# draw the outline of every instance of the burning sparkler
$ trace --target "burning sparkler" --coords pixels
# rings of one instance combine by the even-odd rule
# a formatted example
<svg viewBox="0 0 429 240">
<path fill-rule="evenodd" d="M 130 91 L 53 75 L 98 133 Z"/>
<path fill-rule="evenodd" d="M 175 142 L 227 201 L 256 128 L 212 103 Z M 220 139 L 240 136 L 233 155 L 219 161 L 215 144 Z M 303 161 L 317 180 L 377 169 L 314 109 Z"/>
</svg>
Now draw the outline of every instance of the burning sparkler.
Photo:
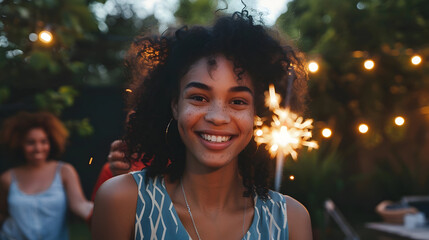
<svg viewBox="0 0 429 240">
<path fill-rule="evenodd" d="M 304 146 L 311 150 L 319 147 L 315 141 L 310 140 L 312 136 L 311 129 L 313 128 L 312 124 L 313 120 L 309 119 L 305 120 L 300 116 L 290 111 L 289 107 L 283 108 L 279 107 L 280 95 L 275 93 L 274 86 L 270 84 L 269 91 L 265 93 L 266 98 L 265 103 L 273 113 L 272 117 L 271 126 L 267 126 L 263 125 L 263 119 L 256 117 L 255 122 L 256 127 L 255 132 L 255 140 L 258 146 L 261 144 L 266 144 L 266 147 L 269 151 L 272 158 L 277 157 L 275 184 L 275 190 L 279 192 L 282 173 L 284 157 L 290 155 L 296 161 L 298 154 L 296 150 Z"/>
</svg>

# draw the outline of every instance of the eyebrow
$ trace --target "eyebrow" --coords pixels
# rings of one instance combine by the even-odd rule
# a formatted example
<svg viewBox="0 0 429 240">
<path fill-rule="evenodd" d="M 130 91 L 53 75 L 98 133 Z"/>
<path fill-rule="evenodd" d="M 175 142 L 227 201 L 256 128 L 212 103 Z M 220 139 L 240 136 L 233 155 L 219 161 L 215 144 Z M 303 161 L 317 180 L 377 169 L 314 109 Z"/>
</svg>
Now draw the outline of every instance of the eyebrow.
<svg viewBox="0 0 429 240">
<path fill-rule="evenodd" d="M 184 91 L 185 90 L 189 88 L 197 88 L 208 91 L 212 90 L 212 88 L 205 84 L 197 82 L 190 82 L 184 87 Z M 245 86 L 236 86 L 229 89 L 229 92 L 249 92 L 253 97 L 253 93 L 250 88 L 249 88 Z"/>
</svg>

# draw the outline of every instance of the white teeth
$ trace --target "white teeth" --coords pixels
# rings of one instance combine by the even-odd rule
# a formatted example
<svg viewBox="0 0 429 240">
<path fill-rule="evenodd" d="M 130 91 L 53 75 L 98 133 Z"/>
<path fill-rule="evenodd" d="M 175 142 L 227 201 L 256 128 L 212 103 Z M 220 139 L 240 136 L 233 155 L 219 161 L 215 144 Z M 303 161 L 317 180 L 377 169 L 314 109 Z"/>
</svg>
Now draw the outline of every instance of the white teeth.
<svg viewBox="0 0 429 240">
<path fill-rule="evenodd" d="M 201 137 L 206 140 L 208 141 L 215 142 L 225 142 L 230 140 L 231 136 L 220 136 L 204 134 L 201 134 Z"/>
</svg>

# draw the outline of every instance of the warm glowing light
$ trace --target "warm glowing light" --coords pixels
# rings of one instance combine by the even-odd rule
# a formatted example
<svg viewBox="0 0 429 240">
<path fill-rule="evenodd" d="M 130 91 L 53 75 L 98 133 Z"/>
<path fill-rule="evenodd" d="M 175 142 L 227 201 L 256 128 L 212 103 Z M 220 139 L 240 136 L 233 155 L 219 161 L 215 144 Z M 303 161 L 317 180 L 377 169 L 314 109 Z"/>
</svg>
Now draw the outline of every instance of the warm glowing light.
<svg viewBox="0 0 429 240">
<path fill-rule="evenodd" d="M 422 58 L 418 55 L 416 55 L 412 57 L 411 60 L 412 64 L 417 65 L 418 65 L 422 62 Z"/>
<path fill-rule="evenodd" d="M 133 91 L 131 89 L 127 88 L 125 91 L 129 93 L 132 93 Z"/>
<path fill-rule="evenodd" d="M 278 146 L 279 145 L 275 144 L 271 146 L 270 151 L 271 152 L 276 152 L 278 150 Z"/>
<path fill-rule="evenodd" d="M 311 61 L 308 66 L 310 72 L 314 73 L 318 71 L 319 67 L 319 66 L 316 62 L 312 61 Z"/>
<path fill-rule="evenodd" d="M 42 41 L 44 43 L 48 43 L 52 42 L 53 38 L 52 32 L 51 34 L 50 32 L 46 30 L 39 32 L 39 37 L 40 41 Z"/>
<path fill-rule="evenodd" d="M 294 175 L 290 175 L 289 178 L 289 179 L 293 181 L 295 179 Z"/>
<path fill-rule="evenodd" d="M 394 121 L 397 126 L 401 126 L 404 125 L 405 121 L 405 119 L 401 116 L 397 116 Z"/>
<path fill-rule="evenodd" d="M 369 129 L 368 125 L 364 124 L 360 124 L 358 128 L 359 132 L 363 134 L 367 133 L 369 130 Z"/>
<path fill-rule="evenodd" d="M 322 131 L 322 136 L 326 138 L 328 138 L 332 136 L 332 130 L 328 128 L 324 128 Z"/>
<path fill-rule="evenodd" d="M 364 63 L 364 67 L 368 70 L 370 70 L 374 68 L 375 64 L 373 60 L 366 60 Z"/>
<path fill-rule="evenodd" d="M 280 153 L 284 156 L 291 155 L 294 160 L 296 160 L 298 154 L 296 150 L 304 146 L 308 147 L 309 149 L 318 148 L 318 144 L 314 141 L 310 140 L 312 136 L 311 129 L 313 128 L 312 124 L 313 120 L 309 119 L 304 120 L 303 118 L 292 112 L 287 108 L 283 108 L 279 107 L 279 94 L 275 93 L 274 86 L 270 86 L 269 92 L 264 93 L 266 97 L 265 104 L 273 111 L 271 126 L 267 126 L 263 125 L 262 119 L 258 117 L 255 118 L 255 124 L 257 128 L 255 131 L 255 140 L 258 145 L 265 144 L 271 155 L 273 157 Z"/>
<path fill-rule="evenodd" d="M 269 91 L 267 92 L 265 92 L 265 105 L 269 107 L 270 110 L 274 109 L 279 107 L 279 102 L 280 104 L 281 99 L 280 95 L 275 93 L 275 89 L 273 84 L 270 84 L 269 87 Z"/>
<path fill-rule="evenodd" d="M 92 163 L 93 157 L 91 157 L 89 161 L 89 165 L 93 164 Z"/>
</svg>

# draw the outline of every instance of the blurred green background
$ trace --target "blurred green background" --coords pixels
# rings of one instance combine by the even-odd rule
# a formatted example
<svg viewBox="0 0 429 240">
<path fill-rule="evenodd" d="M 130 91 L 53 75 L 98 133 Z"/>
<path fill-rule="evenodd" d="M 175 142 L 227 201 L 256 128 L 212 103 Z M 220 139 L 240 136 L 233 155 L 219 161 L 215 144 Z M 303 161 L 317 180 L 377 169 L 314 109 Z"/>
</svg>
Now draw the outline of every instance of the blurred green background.
<svg viewBox="0 0 429 240">
<path fill-rule="evenodd" d="M 282 1 L 282 13 L 275 20 L 265 21 L 269 16 L 261 1 L 246 1 L 248 11 L 254 15 L 256 20 L 271 25 L 292 44 L 302 51 L 305 62 L 315 61 L 319 67 L 318 71 L 309 73 L 309 107 L 305 117 L 314 119 L 313 138 L 320 143 L 320 149 L 309 152 L 301 150 L 297 161 L 286 159 L 281 191 L 294 197 L 306 205 L 311 214 L 314 228 L 320 239 L 330 239 L 330 228 L 336 227 L 327 220 L 322 203 L 328 198 L 333 199 L 353 226 L 359 229 L 365 222 L 381 220 L 374 212 L 375 205 L 386 198 L 397 202 L 404 195 L 429 195 L 429 86 L 429 3 L 425 0 L 292 0 Z M 160 1 L 153 9 L 144 6 L 147 1 L 115 0 L 33 0 L 0 0 L 0 121 L 19 111 L 49 110 L 59 116 L 66 124 L 72 134 L 63 160 L 72 163 L 79 172 L 85 193 L 89 197 L 100 169 L 106 160 L 110 143 L 121 136 L 125 117 L 124 102 L 128 80 L 123 63 L 124 56 L 133 38 L 143 33 L 160 33 L 168 26 L 179 26 L 183 24 L 209 24 L 216 15 L 242 9 L 241 1 L 187 0 Z M 89 231 L 83 223 L 71 216 L 70 222 L 72 239 L 89 239 Z M 37 35 L 44 30 L 50 31 L 54 40 L 44 44 Z M 4 155 L 0 155 L 0 172 L 12 166 Z M 365 134 L 358 133 L 357 126 L 362 123 L 369 125 L 369 131 Z M 396 126 L 393 119 L 400 115 L 406 120 L 403 126 Z M 363 62 L 370 59 L 374 62 L 374 69 L 364 69 Z M 333 135 L 326 139 L 320 132 L 325 128 L 331 129 Z M 415 66 L 410 60 L 416 54 L 423 60 Z M 215 12 L 228 5 L 228 10 Z M 88 164 L 90 157 L 94 158 L 92 165 Z"/>
</svg>

